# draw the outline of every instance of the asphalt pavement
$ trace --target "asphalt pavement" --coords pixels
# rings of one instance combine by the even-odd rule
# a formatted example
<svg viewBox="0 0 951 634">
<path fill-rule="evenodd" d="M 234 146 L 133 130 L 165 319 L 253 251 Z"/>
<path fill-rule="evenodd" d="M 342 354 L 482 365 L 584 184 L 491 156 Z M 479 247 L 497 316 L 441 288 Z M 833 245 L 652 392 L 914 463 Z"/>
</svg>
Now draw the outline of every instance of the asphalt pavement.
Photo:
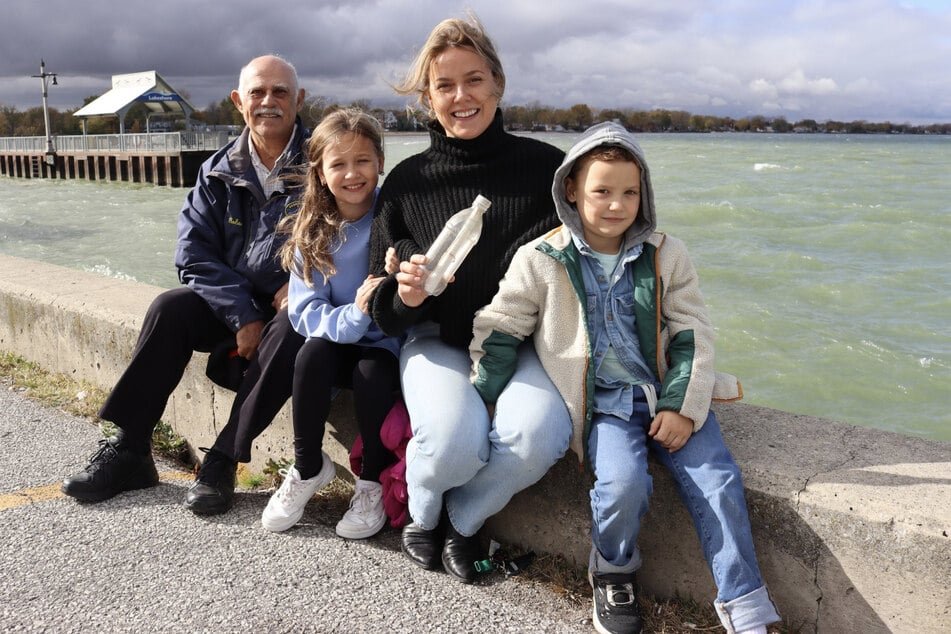
<svg viewBox="0 0 951 634">
<path fill-rule="evenodd" d="M 481 584 L 466 586 L 439 572 L 427 572 L 413 566 L 399 552 L 398 531 L 389 528 L 369 540 L 349 541 L 337 537 L 333 528 L 339 517 L 321 517 L 319 501 L 311 501 L 300 525 L 280 535 L 262 529 L 259 518 L 270 493 L 239 491 L 233 511 L 209 518 L 195 516 L 180 504 L 192 477 L 175 464 L 158 461 L 161 483 L 155 488 L 125 493 L 99 504 L 81 504 L 60 494 L 61 479 L 83 467 L 102 436 L 96 424 L 40 405 L 2 384 L 0 388 L 0 630 L 23 632 L 412 632 L 591 632 L 589 600 L 575 606 L 546 587 L 493 572 Z"/>
</svg>

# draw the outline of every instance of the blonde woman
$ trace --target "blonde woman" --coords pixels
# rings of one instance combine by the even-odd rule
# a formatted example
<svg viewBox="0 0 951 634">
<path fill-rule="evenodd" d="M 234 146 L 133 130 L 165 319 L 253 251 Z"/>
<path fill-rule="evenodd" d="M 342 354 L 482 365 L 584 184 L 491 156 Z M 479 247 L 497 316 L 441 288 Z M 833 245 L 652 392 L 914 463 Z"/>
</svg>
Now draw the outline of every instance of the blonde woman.
<svg viewBox="0 0 951 634">
<path fill-rule="evenodd" d="M 410 522 L 402 532 L 402 550 L 413 563 L 426 569 L 444 568 L 453 578 L 469 583 L 479 578 L 474 562 L 486 558 L 477 535 L 485 520 L 503 508 L 515 493 L 536 482 L 567 450 L 571 427 L 566 407 L 540 364 L 530 341 L 517 349 L 518 369 L 491 414 L 469 380 L 473 314 L 491 299 L 517 247 L 559 224 L 551 196 L 552 177 L 564 154 L 549 144 L 505 132 L 499 107 L 506 81 L 495 47 L 477 18 L 445 20 L 434 28 L 398 92 L 415 95 L 432 116 L 429 149 L 401 162 L 389 173 L 381 191 L 371 247 L 371 271 L 383 271 L 387 247 L 395 247 L 401 270 L 380 283 L 371 301 L 371 315 L 388 335 L 408 334 L 400 359 L 403 392 L 414 434 L 406 450 Z M 452 213 L 469 206 L 479 193 L 493 202 L 484 219 L 483 235 L 444 292 L 428 298 L 422 288 L 423 255 Z"/>
</svg>

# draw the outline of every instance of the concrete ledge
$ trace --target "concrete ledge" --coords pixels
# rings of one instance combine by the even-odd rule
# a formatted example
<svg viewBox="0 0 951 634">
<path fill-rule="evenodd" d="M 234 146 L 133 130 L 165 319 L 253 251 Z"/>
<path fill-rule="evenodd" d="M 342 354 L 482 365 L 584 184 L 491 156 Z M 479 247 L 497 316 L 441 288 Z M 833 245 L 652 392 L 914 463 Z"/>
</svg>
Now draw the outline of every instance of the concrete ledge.
<svg viewBox="0 0 951 634">
<path fill-rule="evenodd" d="M 729 446 L 743 470 L 756 545 L 764 578 L 786 622 L 799 632 L 951 632 L 951 445 L 742 404 L 716 407 Z M 22 356 L 54 371 L 110 388 L 125 367 L 146 309 L 160 289 L 12 257 L 0 256 L 0 350 Z M 498 540 L 542 552 L 563 553 L 580 566 L 586 566 L 590 545 L 589 477 L 581 473 L 573 456 L 562 460 L 540 483 L 518 495 L 504 511 L 489 521 L 485 533 Z M 681 594 L 710 603 L 716 594 L 689 517 L 664 469 L 654 469 L 654 497 L 640 537 L 645 562 L 639 578 L 644 588 L 662 598 Z M 197 353 L 163 418 L 194 447 L 210 445 L 227 416 L 233 395 L 212 385 L 203 375 L 205 356 Z M 347 449 L 355 433 L 348 395 L 334 403 L 325 447 L 346 477 Z M 261 468 L 268 457 L 291 457 L 293 444 L 287 406 L 255 445 L 252 468 Z"/>
</svg>

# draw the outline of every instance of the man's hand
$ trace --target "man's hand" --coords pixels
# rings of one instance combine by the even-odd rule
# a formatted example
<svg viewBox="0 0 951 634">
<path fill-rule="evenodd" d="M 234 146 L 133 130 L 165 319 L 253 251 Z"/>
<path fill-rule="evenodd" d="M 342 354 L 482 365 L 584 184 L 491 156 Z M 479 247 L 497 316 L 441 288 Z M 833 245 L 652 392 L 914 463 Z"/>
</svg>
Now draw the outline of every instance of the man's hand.
<svg viewBox="0 0 951 634">
<path fill-rule="evenodd" d="M 665 410 L 657 413 L 647 434 L 672 453 L 680 449 L 686 444 L 693 432 L 693 422 L 689 419 L 676 412 Z"/>
<path fill-rule="evenodd" d="M 288 295 L 289 283 L 285 283 L 282 287 L 275 292 L 272 302 L 272 307 L 278 312 L 287 307 L 288 301 Z"/>
<path fill-rule="evenodd" d="M 248 360 L 252 360 L 260 343 L 262 334 L 265 324 L 264 320 L 257 320 L 244 325 L 236 332 L 237 350 L 238 355 Z"/>
<path fill-rule="evenodd" d="M 395 276 L 398 283 L 398 295 L 405 305 L 409 307 L 417 307 L 422 304 L 428 295 L 423 288 L 426 272 L 422 267 L 427 261 L 426 256 L 421 254 L 413 254 L 408 262 L 404 261 L 399 263 L 399 271 Z"/>
</svg>

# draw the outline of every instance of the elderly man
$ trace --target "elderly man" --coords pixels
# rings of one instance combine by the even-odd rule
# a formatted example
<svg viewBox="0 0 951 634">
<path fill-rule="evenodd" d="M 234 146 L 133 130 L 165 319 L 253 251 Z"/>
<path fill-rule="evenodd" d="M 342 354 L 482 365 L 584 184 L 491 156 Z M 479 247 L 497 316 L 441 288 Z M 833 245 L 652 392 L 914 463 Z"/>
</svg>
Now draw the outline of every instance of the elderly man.
<svg viewBox="0 0 951 634">
<path fill-rule="evenodd" d="M 294 359 L 304 339 L 291 328 L 286 309 L 288 276 L 274 257 L 282 241 L 274 232 L 277 222 L 288 213 L 291 185 L 282 180 L 302 159 L 302 146 L 309 134 L 296 115 L 305 97 L 293 66 L 277 56 L 257 57 L 241 70 L 238 88 L 230 96 L 247 124 L 242 134 L 202 164 L 195 187 L 189 194 L 178 220 L 178 242 L 175 260 L 181 282 L 187 286 L 159 294 L 147 311 L 132 360 L 101 409 L 99 416 L 119 426 L 118 436 L 102 440 L 86 469 L 64 480 L 62 491 L 85 503 L 106 500 L 124 491 L 155 486 L 159 481 L 150 446 L 151 434 L 194 351 L 210 352 L 240 366 L 231 385 L 237 392 L 228 422 L 205 457 L 201 470 L 185 498 L 185 506 L 198 514 L 222 514 L 232 507 L 237 463 L 249 461 L 251 442 L 270 422 L 291 394 Z"/>
</svg>

